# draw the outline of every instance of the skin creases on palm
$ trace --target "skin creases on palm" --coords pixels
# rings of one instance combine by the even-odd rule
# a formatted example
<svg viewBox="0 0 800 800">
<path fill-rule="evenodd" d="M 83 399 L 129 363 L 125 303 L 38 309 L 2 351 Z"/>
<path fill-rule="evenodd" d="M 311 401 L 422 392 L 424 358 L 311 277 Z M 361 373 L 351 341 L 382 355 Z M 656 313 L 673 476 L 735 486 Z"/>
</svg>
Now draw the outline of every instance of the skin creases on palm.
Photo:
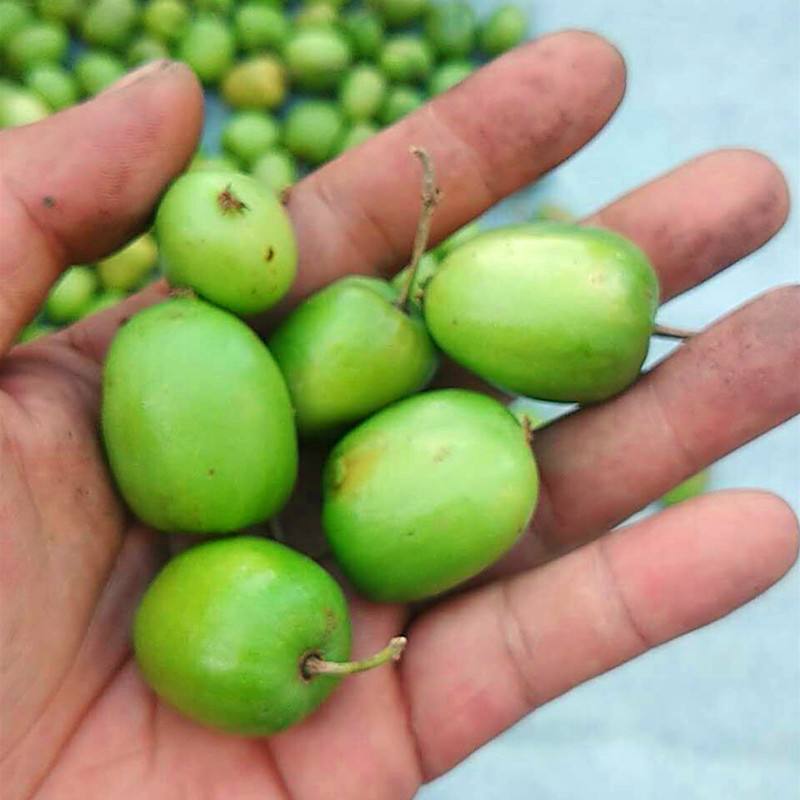
<svg viewBox="0 0 800 800">
<path fill-rule="evenodd" d="M 307 721 L 266 741 L 231 737 L 194 725 L 157 701 L 141 681 L 129 652 L 130 619 L 141 593 L 169 552 L 168 540 L 131 519 L 114 492 L 97 433 L 100 367 L 112 331 L 137 308 L 164 295 L 160 287 L 56 336 L 11 350 L 11 344 L 62 269 L 107 255 L 144 228 L 161 193 L 194 152 L 202 121 L 201 93 L 192 75 L 182 66 L 158 63 L 125 86 L 28 128 L 0 132 L 2 169 L 0 192 L 0 535 L 2 542 L 0 784 L 16 798 L 167 798 L 178 797 L 407 798 L 534 708 L 649 648 L 726 614 L 778 580 L 796 557 L 797 521 L 782 500 L 761 492 L 726 492 L 700 498 L 606 536 L 606 532 L 686 476 L 798 412 L 799 391 L 788 378 L 800 370 L 800 294 L 795 286 L 772 291 L 714 324 L 619 397 L 538 431 L 534 444 L 544 487 L 534 529 L 477 585 L 415 612 L 351 597 L 356 658 L 375 651 L 406 626 L 410 642 L 401 664 L 350 679 Z M 419 209 L 418 171 L 407 150 L 412 143 L 431 151 L 445 199 L 434 220 L 433 237 L 438 241 L 503 197 L 529 183 L 580 148 L 600 130 L 622 96 L 625 69 L 615 49 L 592 34 L 569 32 L 543 38 L 500 58 L 449 93 L 296 185 L 287 201 L 302 253 L 292 303 L 349 271 L 387 275 L 402 267 L 411 247 Z M 784 180 L 772 164 L 754 152 L 726 151 L 703 156 L 615 201 L 587 221 L 627 235 L 647 252 L 659 275 L 664 300 L 681 293 L 761 246 L 783 225 L 788 205 Z M 298 503 L 283 522 L 290 535 L 317 531 L 318 451 L 305 458 L 312 478 L 298 490 Z M 442 383 L 470 381 L 447 366 Z M 647 461 L 635 456 L 646 439 Z"/>
</svg>

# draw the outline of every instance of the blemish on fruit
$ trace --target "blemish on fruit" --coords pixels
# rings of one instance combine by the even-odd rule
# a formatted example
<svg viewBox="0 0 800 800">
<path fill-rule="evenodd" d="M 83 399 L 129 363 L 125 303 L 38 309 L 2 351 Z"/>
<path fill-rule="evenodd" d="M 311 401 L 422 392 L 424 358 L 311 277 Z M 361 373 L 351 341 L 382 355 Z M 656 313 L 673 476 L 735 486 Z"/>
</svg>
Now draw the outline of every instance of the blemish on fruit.
<svg viewBox="0 0 800 800">
<path fill-rule="evenodd" d="M 433 459 L 434 463 L 440 463 L 446 459 L 452 452 L 452 448 L 448 446 L 441 446 L 434 454 Z"/>
<path fill-rule="evenodd" d="M 270 245 L 266 250 L 264 255 L 266 262 L 270 262 L 274 259 L 275 253 L 274 248 Z"/>
<path fill-rule="evenodd" d="M 247 204 L 235 195 L 232 190 L 232 186 L 229 184 L 218 197 L 218 203 L 223 213 L 236 212 L 242 212 L 248 209 Z"/>
</svg>

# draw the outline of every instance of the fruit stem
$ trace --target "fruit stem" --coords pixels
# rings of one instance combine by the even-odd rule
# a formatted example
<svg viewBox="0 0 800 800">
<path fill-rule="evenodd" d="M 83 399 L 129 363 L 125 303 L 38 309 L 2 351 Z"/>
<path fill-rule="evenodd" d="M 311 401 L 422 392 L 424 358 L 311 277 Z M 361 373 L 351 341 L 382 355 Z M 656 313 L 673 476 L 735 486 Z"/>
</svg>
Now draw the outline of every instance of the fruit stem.
<svg viewBox="0 0 800 800">
<path fill-rule="evenodd" d="M 653 335 L 665 338 L 683 340 L 691 338 L 695 336 L 697 332 L 689 330 L 655 323 L 653 331 Z"/>
<path fill-rule="evenodd" d="M 303 674 L 307 679 L 318 675 L 348 675 L 369 670 L 391 661 L 398 661 L 407 643 L 406 637 L 401 636 L 392 638 L 387 646 L 377 653 L 370 657 L 360 661 L 334 662 L 324 660 L 315 655 L 307 656 L 302 665 Z"/>
<path fill-rule="evenodd" d="M 409 151 L 420 160 L 423 172 L 422 189 L 421 197 L 422 205 L 417 227 L 409 270 L 409 276 L 395 303 L 398 308 L 404 311 L 408 310 L 409 295 L 415 280 L 420 262 L 427 249 L 429 240 L 431 224 L 435 209 L 441 198 L 441 191 L 437 185 L 432 161 L 426 150 L 416 146 L 412 146 Z"/>
</svg>

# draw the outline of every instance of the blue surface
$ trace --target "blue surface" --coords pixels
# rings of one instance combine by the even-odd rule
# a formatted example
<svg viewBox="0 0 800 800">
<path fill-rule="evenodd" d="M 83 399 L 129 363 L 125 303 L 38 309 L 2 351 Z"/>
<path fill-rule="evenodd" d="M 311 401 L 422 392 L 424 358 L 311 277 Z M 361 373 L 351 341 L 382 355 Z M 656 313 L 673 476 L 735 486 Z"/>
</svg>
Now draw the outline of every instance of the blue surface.
<svg viewBox="0 0 800 800">
<path fill-rule="evenodd" d="M 643 800 L 788 800 L 800 797 L 800 572 L 796 567 L 778 586 L 734 614 L 577 689 L 530 716 L 419 794 L 419 799 L 592 800 L 639 798 Z M 722 146 L 748 146 L 769 154 L 786 173 L 794 197 L 800 197 L 800 9 L 797 0 L 704 0 L 581 0 L 577 3 L 526 0 L 538 33 L 575 26 L 603 33 L 621 49 L 629 66 L 629 87 L 624 105 L 603 134 L 547 181 L 548 194 L 578 213 L 588 212 L 617 195 L 699 153 Z M 767 288 L 799 279 L 800 227 L 795 213 L 784 231 L 763 250 L 664 308 L 660 318 L 677 325 L 700 326 Z M 721 461 L 713 471 L 713 488 L 758 487 L 778 492 L 800 513 L 800 420 L 796 419 Z M 490 215 L 495 222 L 516 214 L 531 200 L 523 195 Z M 478 7 L 488 9 L 495 3 L 477 0 Z"/>
</svg>

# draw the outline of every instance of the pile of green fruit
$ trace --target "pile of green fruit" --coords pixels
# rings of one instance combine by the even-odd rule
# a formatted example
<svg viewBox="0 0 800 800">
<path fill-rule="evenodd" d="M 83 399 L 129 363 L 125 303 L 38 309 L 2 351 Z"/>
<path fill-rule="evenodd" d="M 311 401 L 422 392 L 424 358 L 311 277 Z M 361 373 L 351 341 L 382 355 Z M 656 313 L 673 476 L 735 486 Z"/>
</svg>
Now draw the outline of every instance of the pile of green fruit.
<svg viewBox="0 0 800 800">
<path fill-rule="evenodd" d="M 155 223 L 166 278 L 174 288 L 171 298 L 136 314 L 118 331 L 108 354 L 103 381 L 102 428 L 108 460 L 120 492 L 136 516 L 161 531 L 223 536 L 185 551 L 166 565 L 144 596 L 134 625 L 134 647 L 143 676 L 162 698 L 195 720 L 249 736 L 270 734 L 298 722 L 320 705 L 344 676 L 397 659 L 406 641 L 400 636 L 365 661 L 350 661 L 350 623 L 343 591 L 321 566 L 285 543 L 252 534 L 253 527 L 275 519 L 293 492 L 298 470 L 298 438 L 320 440 L 331 446 L 322 475 L 321 521 L 332 556 L 355 590 L 374 602 L 411 603 L 447 592 L 490 566 L 524 533 L 536 507 L 540 482 L 531 446 L 532 423 L 488 395 L 466 390 L 427 390 L 442 352 L 502 389 L 536 398 L 583 403 L 610 398 L 635 380 L 648 350 L 658 298 L 658 281 L 645 255 L 618 235 L 569 223 L 529 223 L 473 235 L 450 245 L 442 260 L 425 254 L 431 218 L 440 199 L 427 153 L 414 148 L 423 168 L 422 210 L 411 264 L 392 281 L 360 276 L 343 277 L 304 300 L 264 342 L 238 317 L 266 311 L 283 298 L 296 277 L 297 249 L 290 220 L 277 195 L 251 176 L 226 170 L 188 171 L 173 184 L 161 202 Z"/>
<path fill-rule="evenodd" d="M 287 6 L 279 0 L 0 0 L 0 128 L 32 123 L 103 90 L 129 70 L 151 60 L 168 57 L 188 62 L 209 91 L 222 99 L 228 111 L 221 134 L 221 152 L 199 152 L 192 168 L 245 170 L 279 193 L 305 173 L 367 138 L 468 76 L 480 63 L 522 42 L 529 26 L 522 10 L 505 4 L 481 22 L 466 0 L 358 0 L 347 5 L 340 0 L 315 0 Z M 123 287 L 107 281 L 91 267 L 80 266 L 66 274 L 53 299 L 20 338 L 25 342 L 109 306 L 140 286 L 140 280 Z"/>
</svg>

